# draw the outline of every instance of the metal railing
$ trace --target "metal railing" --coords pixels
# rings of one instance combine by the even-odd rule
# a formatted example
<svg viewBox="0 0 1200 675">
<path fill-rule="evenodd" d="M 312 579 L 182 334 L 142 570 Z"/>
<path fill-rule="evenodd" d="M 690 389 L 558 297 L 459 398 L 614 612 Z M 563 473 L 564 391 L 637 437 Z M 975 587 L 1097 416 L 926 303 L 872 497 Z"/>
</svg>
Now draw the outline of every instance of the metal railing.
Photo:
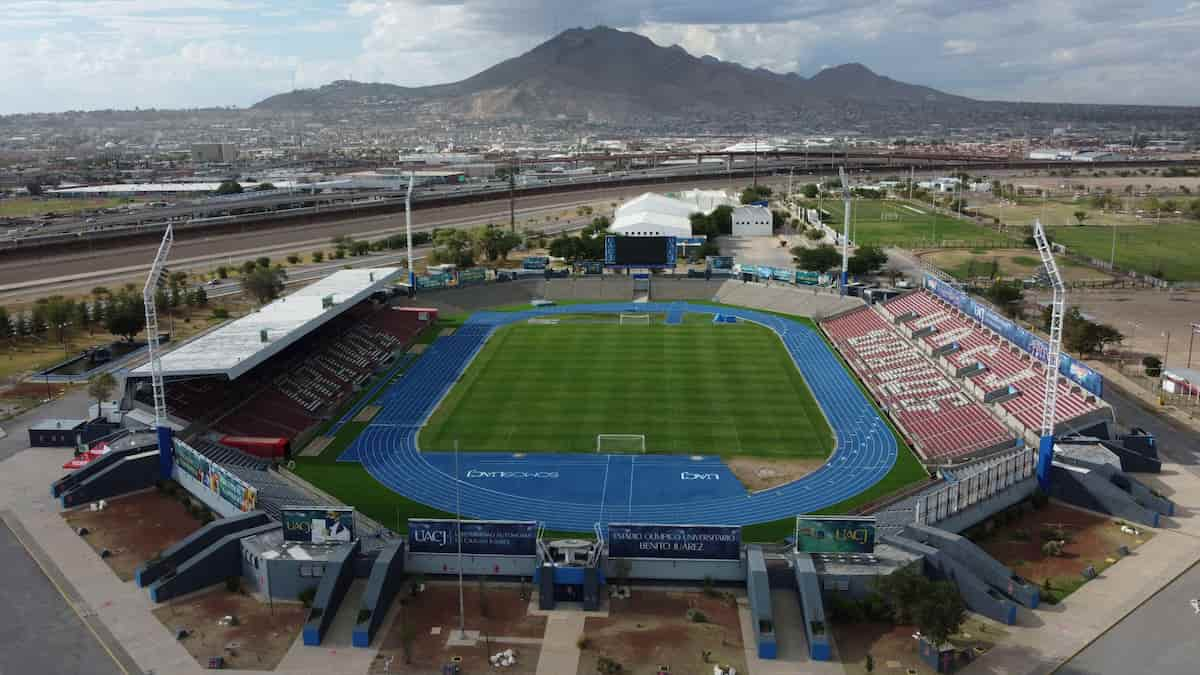
<svg viewBox="0 0 1200 675">
<path fill-rule="evenodd" d="M 1013 485 L 1033 476 L 1036 466 L 1036 454 L 1029 448 L 1024 447 L 992 457 L 954 471 L 949 483 L 944 487 L 918 497 L 916 501 L 914 517 L 917 524 L 933 525 L 991 497 Z"/>
</svg>

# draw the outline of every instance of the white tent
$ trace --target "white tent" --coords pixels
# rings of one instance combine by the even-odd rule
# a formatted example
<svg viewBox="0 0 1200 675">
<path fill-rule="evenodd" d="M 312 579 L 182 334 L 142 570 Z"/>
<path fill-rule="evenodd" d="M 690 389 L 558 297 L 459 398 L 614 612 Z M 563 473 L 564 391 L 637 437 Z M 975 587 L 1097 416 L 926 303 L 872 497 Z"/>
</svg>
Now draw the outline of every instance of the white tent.
<svg viewBox="0 0 1200 675">
<path fill-rule="evenodd" d="M 698 212 L 709 213 L 727 199 L 723 193 L 696 190 L 689 193 L 692 199 L 680 199 L 653 193 L 646 193 L 630 200 L 617 209 L 611 231 L 626 236 L 664 236 L 687 237 L 692 236 L 690 215 Z"/>
</svg>

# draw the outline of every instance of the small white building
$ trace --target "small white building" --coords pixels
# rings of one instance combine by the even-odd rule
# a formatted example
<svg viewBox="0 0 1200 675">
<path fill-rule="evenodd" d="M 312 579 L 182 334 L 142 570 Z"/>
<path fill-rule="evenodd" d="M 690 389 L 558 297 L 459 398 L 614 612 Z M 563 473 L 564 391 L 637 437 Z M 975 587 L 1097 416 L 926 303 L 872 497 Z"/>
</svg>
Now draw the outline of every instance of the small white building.
<svg viewBox="0 0 1200 675">
<path fill-rule="evenodd" d="M 771 236 L 773 232 L 773 224 L 771 211 L 766 207 L 749 205 L 735 208 L 732 215 L 732 237 Z"/>
</svg>

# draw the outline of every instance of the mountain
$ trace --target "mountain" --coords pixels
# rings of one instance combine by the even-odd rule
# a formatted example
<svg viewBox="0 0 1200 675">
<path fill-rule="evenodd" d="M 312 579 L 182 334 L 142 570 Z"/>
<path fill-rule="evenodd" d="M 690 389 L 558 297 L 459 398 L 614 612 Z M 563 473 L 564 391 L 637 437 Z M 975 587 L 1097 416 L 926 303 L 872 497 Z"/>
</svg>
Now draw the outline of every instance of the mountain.
<svg viewBox="0 0 1200 675">
<path fill-rule="evenodd" d="M 809 78 L 747 67 L 708 56 L 695 57 L 679 46 L 663 47 L 640 35 L 604 27 L 568 30 L 527 52 L 458 82 L 427 87 L 403 87 L 389 84 L 337 81 L 323 87 L 276 95 L 259 102 L 253 109 L 270 113 L 335 114 L 362 113 L 381 118 L 415 116 L 488 122 L 509 119 L 528 121 L 562 119 L 669 129 L 692 122 L 697 129 L 743 131 L 751 124 L 782 129 L 860 130 L 887 134 L 988 126 L 1021 129 L 1071 124 L 1195 128 L 1197 108 L 1023 103 L 975 100 L 880 76 L 858 62 L 828 68 Z"/>
<path fill-rule="evenodd" d="M 387 84 L 338 81 L 317 89 L 301 90 L 270 97 L 253 106 L 257 109 L 282 111 L 325 110 L 371 106 L 435 105 L 449 113 L 475 118 L 585 116 L 614 120 L 665 115 L 687 117 L 744 113 L 758 116 L 789 113 L 828 106 L 834 101 L 924 104 L 933 101 L 949 103 L 970 101 L 925 87 L 903 83 L 877 75 L 860 64 L 850 64 L 824 70 L 812 78 L 745 67 L 709 56 L 695 57 L 678 46 L 662 47 L 638 34 L 602 27 L 568 30 L 520 56 L 507 60 L 464 80 L 449 84 L 411 88 Z"/>
</svg>

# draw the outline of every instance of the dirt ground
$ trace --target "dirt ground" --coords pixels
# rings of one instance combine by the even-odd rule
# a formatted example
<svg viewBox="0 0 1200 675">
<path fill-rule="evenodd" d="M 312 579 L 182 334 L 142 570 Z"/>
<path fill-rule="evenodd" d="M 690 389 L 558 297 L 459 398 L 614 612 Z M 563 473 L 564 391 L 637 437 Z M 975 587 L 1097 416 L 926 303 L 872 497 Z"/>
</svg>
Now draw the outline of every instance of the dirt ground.
<svg viewBox="0 0 1200 675">
<path fill-rule="evenodd" d="M 794 481 L 814 471 L 824 464 L 826 460 L 816 459 L 770 459 L 751 457 L 735 457 L 726 460 L 726 464 L 734 474 L 750 492 L 768 489 Z"/>
<path fill-rule="evenodd" d="M 873 623 L 839 624 L 834 623 L 833 629 L 838 658 L 848 675 L 866 675 L 865 663 L 868 653 L 874 659 L 874 673 L 901 675 L 911 669 L 921 675 L 934 675 L 935 671 L 919 658 L 917 641 L 911 636 L 916 632 L 915 626 Z M 1007 633 L 1001 625 L 973 614 L 969 616 L 960 634 L 949 641 L 961 649 L 971 649 L 978 653 L 985 652 L 1003 640 Z"/>
<path fill-rule="evenodd" d="M 483 617 L 479 585 L 468 583 L 463 591 L 467 631 L 480 631 L 481 638 L 475 647 L 446 647 L 446 641 L 458 627 L 459 604 L 457 586 L 452 583 L 427 583 L 425 589 L 414 598 L 407 596 L 382 640 L 378 655 L 370 671 L 374 673 L 440 673 L 441 666 L 460 656 L 463 673 L 477 673 L 492 670 L 488 659 L 491 655 L 510 648 L 516 652 L 517 663 L 502 672 L 516 674 L 535 674 L 540 653 L 540 643 L 506 642 L 505 638 L 540 640 L 545 632 L 546 617 L 528 615 L 529 600 L 522 600 L 519 584 L 488 584 L 484 588 L 487 618 Z M 411 621 L 413 632 L 411 663 L 406 663 L 402 635 Z"/>
<path fill-rule="evenodd" d="M 154 610 L 154 614 L 172 633 L 179 628 L 186 629 L 191 634 L 180 642 L 201 666 L 206 666 L 210 657 L 224 655 L 226 668 L 253 670 L 273 670 L 287 653 L 299 635 L 307 615 L 307 609 L 297 603 L 274 602 L 274 608 L 252 596 L 228 592 L 224 586 L 170 602 Z M 238 626 L 222 626 L 217 622 L 227 614 L 237 618 Z"/>
<path fill-rule="evenodd" d="M 974 259 L 976 274 L 983 275 L 990 273 L 993 260 L 999 264 L 999 276 L 1006 278 L 1027 278 L 1041 269 L 1041 262 L 1036 251 L 1028 249 L 996 249 L 976 254 L 970 250 L 956 249 L 942 249 L 942 250 L 919 252 L 918 257 L 936 266 L 953 274 L 961 270 L 965 270 L 970 260 Z M 1112 277 L 1102 271 L 1064 261 L 1059 265 L 1065 281 L 1108 281 Z"/>
<path fill-rule="evenodd" d="M 1162 358 L 1166 354 L 1167 367 L 1185 367 L 1188 357 L 1191 323 L 1200 322 L 1200 291 L 1166 291 L 1143 289 L 1142 290 L 1084 291 L 1068 292 L 1068 306 L 1076 306 L 1091 319 L 1111 326 L 1121 332 L 1124 337 L 1119 349 L 1137 354 L 1126 366 L 1127 372 L 1140 371 L 1141 355 L 1150 354 Z M 1027 299 L 1040 302 L 1048 299 L 1045 292 L 1027 292 Z M 1200 367 L 1200 353 L 1193 347 L 1193 367 Z M 1171 339 L 1168 351 L 1167 336 L 1169 332 Z"/>
<path fill-rule="evenodd" d="M 85 507 L 65 512 L 61 515 L 75 529 L 86 527 L 90 532 L 84 538 L 97 553 L 106 547 L 112 554 L 104 560 L 122 581 L 131 581 L 139 565 L 198 529 L 202 524 L 189 513 L 178 499 L 164 495 L 155 490 L 149 490 L 107 501 L 107 508 L 94 512 Z"/>
<path fill-rule="evenodd" d="M 1044 508 L 1023 514 L 1020 518 L 998 527 L 990 534 L 976 542 L 991 555 L 1023 577 L 1041 586 L 1050 578 L 1056 601 L 1084 583 L 1080 573 L 1091 564 L 1099 573 L 1119 559 L 1116 550 L 1122 544 L 1134 550 L 1151 537 L 1151 533 L 1140 527 L 1138 537 L 1122 533 L 1117 520 L 1069 507 L 1052 500 Z M 1044 556 L 1041 549 L 1047 537 L 1054 529 L 1061 529 L 1067 536 L 1062 556 Z"/>
<path fill-rule="evenodd" d="M 634 589 L 629 599 L 611 599 L 609 618 L 589 617 L 585 622 L 584 637 L 589 643 L 581 656 L 578 675 L 592 675 L 597 672 L 597 661 L 601 655 L 614 659 L 624 667 L 623 673 L 635 675 L 657 673 L 657 666 L 668 665 L 673 673 L 698 674 L 712 672 L 712 663 L 730 664 L 740 673 L 746 672 L 741 631 L 736 605 L 729 599 L 708 596 L 700 592 L 681 592 Z M 689 621 L 688 609 L 700 610 L 708 620 L 703 623 Z M 703 660 L 703 651 L 712 652 L 707 663 Z"/>
</svg>

